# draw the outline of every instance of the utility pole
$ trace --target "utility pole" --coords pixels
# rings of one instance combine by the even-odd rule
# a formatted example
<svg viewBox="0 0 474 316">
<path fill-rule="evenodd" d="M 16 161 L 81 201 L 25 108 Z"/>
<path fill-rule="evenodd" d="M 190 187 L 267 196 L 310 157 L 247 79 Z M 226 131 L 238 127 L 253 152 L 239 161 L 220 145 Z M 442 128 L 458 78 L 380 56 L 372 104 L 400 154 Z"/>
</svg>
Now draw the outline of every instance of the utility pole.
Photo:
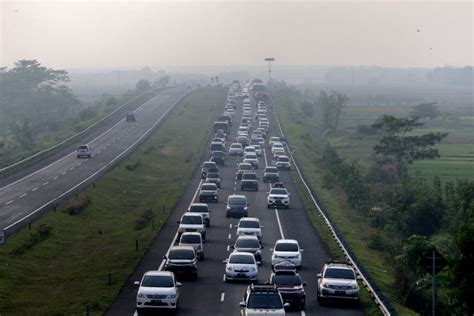
<svg viewBox="0 0 474 316">
<path fill-rule="evenodd" d="M 265 58 L 265 62 L 266 61 L 268 62 L 269 76 L 269 84 L 271 84 L 271 79 L 272 81 L 271 74 L 271 62 L 275 61 L 275 58 L 273 58 L 267 57 L 269 58 Z"/>
<path fill-rule="evenodd" d="M 433 249 L 432 252 L 432 316 L 435 316 L 436 306 L 436 256 L 435 249 Z"/>
</svg>

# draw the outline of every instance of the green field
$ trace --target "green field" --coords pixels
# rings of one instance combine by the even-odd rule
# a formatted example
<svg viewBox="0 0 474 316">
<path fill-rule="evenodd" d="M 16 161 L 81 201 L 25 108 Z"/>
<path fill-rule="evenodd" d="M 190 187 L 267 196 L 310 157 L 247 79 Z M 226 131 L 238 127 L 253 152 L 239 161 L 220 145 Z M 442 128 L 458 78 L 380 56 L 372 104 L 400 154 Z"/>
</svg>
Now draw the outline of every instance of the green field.
<svg viewBox="0 0 474 316">
<path fill-rule="evenodd" d="M 24 229 L 10 237 L 5 245 L 0 248 L 0 315 L 83 315 L 89 303 L 93 315 L 102 314 L 130 275 L 182 194 L 189 180 L 200 161 L 211 131 L 212 124 L 225 99 L 225 90 L 218 88 L 206 88 L 195 91 L 178 105 L 157 131 L 127 159 L 96 183 L 96 187 L 87 188 L 79 196 L 78 201 L 90 200 L 90 205 L 76 215 L 71 215 L 65 210 L 74 200 L 67 201 L 54 212 L 48 213 L 32 224 L 32 232 Z M 25 245 L 31 245 L 32 235 L 42 223 L 52 228 L 51 235 L 34 243 L 32 247 L 25 250 Z M 154 221 L 138 222 L 148 209 L 153 211 Z M 139 250 L 134 249 L 136 239 L 139 243 Z"/>
</svg>

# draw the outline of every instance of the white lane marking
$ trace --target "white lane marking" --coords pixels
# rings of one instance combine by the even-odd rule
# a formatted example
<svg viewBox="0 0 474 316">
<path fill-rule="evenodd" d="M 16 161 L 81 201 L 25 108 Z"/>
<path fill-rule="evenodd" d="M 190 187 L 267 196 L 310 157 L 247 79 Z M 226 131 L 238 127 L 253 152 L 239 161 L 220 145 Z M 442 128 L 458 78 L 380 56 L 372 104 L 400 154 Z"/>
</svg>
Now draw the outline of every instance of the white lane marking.
<svg viewBox="0 0 474 316">
<path fill-rule="evenodd" d="M 74 167 L 72 167 L 68 169 L 71 171 L 74 170 Z"/>
<path fill-rule="evenodd" d="M 229 228 L 232 229 L 233 224 L 231 223 L 230 222 Z"/>
<path fill-rule="evenodd" d="M 305 314 L 306 316 L 305 311 L 302 310 L 301 312 L 301 316 L 305 316 Z"/>
<path fill-rule="evenodd" d="M 50 181 L 47 181 L 42 184 L 44 186 L 50 183 L 48 182 Z"/>
<path fill-rule="evenodd" d="M 223 274 L 223 282 L 227 281 L 226 280 L 226 276 L 227 275 Z"/>
<path fill-rule="evenodd" d="M 32 193 L 33 192 L 39 189 L 40 188 L 36 187 L 32 189 Z"/>
<path fill-rule="evenodd" d="M 27 193 L 25 193 L 21 195 L 20 194 L 19 198 L 23 198 L 23 197 L 27 196 Z"/>
<path fill-rule="evenodd" d="M 88 158 L 84 160 L 86 162 L 90 159 Z"/>
<path fill-rule="evenodd" d="M 6 201 L 5 205 L 8 205 L 13 203 L 15 201 L 11 200 L 7 202 Z"/>
<path fill-rule="evenodd" d="M 81 162 L 80 162 L 76 165 L 79 166 L 83 163 Z"/>
<path fill-rule="evenodd" d="M 63 171 L 61 175 L 64 175 L 62 176 L 66 175 L 67 171 L 64 172 Z"/>
<path fill-rule="evenodd" d="M 228 238 L 230 241 L 231 238 L 231 234 L 229 233 Z"/>
<path fill-rule="evenodd" d="M 225 298 L 225 294 L 223 291 L 221 294 L 221 299 L 220 297 L 221 302 L 223 302 Z"/>
<path fill-rule="evenodd" d="M 230 245 L 227 245 L 227 251 L 230 251 Z"/>
<path fill-rule="evenodd" d="M 58 178 L 56 175 L 53 179 L 53 180 L 57 180 Z"/>
<path fill-rule="evenodd" d="M 101 152 L 101 150 L 98 150 L 96 153 L 96 155 L 100 154 Z"/>
</svg>

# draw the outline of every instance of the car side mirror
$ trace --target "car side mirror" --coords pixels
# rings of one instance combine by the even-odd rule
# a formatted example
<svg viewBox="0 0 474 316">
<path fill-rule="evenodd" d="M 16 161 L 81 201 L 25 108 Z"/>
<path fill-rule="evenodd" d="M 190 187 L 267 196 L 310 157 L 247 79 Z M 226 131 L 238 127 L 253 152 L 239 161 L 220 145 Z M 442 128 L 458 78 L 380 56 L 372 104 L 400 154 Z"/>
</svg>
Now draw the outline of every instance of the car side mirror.
<svg viewBox="0 0 474 316">
<path fill-rule="evenodd" d="M 320 273 L 318 273 L 317 276 L 317 278 L 322 278 L 322 274 Z"/>
<path fill-rule="evenodd" d="M 245 302 L 241 301 L 243 302 L 239 302 L 239 306 L 242 308 L 245 308 L 246 306 Z"/>
<path fill-rule="evenodd" d="M 167 260 L 167 256 L 165 255 L 164 254 L 163 259 Z"/>
<path fill-rule="evenodd" d="M 307 282 L 303 282 L 303 286 L 306 287 L 307 286 Z"/>
<path fill-rule="evenodd" d="M 221 263 L 227 264 L 228 260 L 227 259 L 225 259 L 221 261 L 223 262 Z"/>
<path fill-rule="evenodd" d="M 271 248 L 268 250 L 272 251 L 275 249 Z"/>
<path fill-rule="evenodd" d="M 182 285 L 182 283 L 180 282 L 176 282 L 176 287 L 181 287 Z"/>
<path fill-rule="evenodd" d="M 304 252 L 304 249 L 300 249 L 300 252 Z"/>
<path fill-rule="evenodd" d="M 180 224 L 180 220 L 178 220 L 177 223 Z"/>
<path fill-rule="evenodd" d="M 361 275 L 357 275 L 357 280 L 362 280 L 362 276 Z"/>
<path fill-rule="evenodd" d="M 139 286 L 140 285 L 140 281 L 135 281 L 133 282 L 134 286 Z"/>
<path fill-rule="evenodd" d="M 235 249 L 235 246 L 233 245 L 231 245 L 230 248 Z"/>
<path fill-rule="evenodd" d="M 290 307 L 290 303 L 284 303 L 284 308 L 289 308 Z"/>
<path fill-rule="evenodd" d="M 260 248 L 260 249 L 264 249 L 264 248 L 263 244 Z"/>
</svg>

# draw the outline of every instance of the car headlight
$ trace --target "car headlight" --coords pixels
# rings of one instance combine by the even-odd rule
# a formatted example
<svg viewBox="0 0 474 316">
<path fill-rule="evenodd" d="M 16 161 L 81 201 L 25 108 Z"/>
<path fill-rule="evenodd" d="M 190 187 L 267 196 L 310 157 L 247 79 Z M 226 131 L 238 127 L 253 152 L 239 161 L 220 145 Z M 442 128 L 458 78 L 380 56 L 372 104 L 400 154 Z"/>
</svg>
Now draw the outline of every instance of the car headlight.
<svg viewBox="0 0 474 316">
<path fill-rule="evenodd" d="M 322 286 L 326 288 L 330 288 L 330 284 L 328 283 L 323 283 Z"/>
<path fill-rule="evenodd" d="M 143 294 L 139 292 L 137 295 L 138 298 L 145 298 L 146 297 L 145 294 Z"/>
<path fill-rule="evenodd" d="M 247 209 L 248 211 L 248 207 L 244 207 L 245 212 Z"/>
<path fill-rule="evenodd" d="M 255 267 L 251 267 L 250 270 L 252 272 L 256 272 L 256 268 Z"/>
<path fill-rule="evenodd" d="M 259 251 L 258 249 L 255 253 L 255 254 L 260 255 L 261 253 L 260 249 Z"/>
<path fill-rule="evenodd" d="M 176 294 L 172 294 L 167 296 L 168 299 L 172 299 L 176 298 Z"/>
<path fill-rule="evenodd" d="M 358 289 L 358 285 L 357 284 L 353 284 L 352 287 L 352 289 Z"/>
<path fill-rule="evenodd" d="M 226 269 L 227 271 L 232 272 L 233 271 L 232 266 L 227 266 Z"/>
</svg>

